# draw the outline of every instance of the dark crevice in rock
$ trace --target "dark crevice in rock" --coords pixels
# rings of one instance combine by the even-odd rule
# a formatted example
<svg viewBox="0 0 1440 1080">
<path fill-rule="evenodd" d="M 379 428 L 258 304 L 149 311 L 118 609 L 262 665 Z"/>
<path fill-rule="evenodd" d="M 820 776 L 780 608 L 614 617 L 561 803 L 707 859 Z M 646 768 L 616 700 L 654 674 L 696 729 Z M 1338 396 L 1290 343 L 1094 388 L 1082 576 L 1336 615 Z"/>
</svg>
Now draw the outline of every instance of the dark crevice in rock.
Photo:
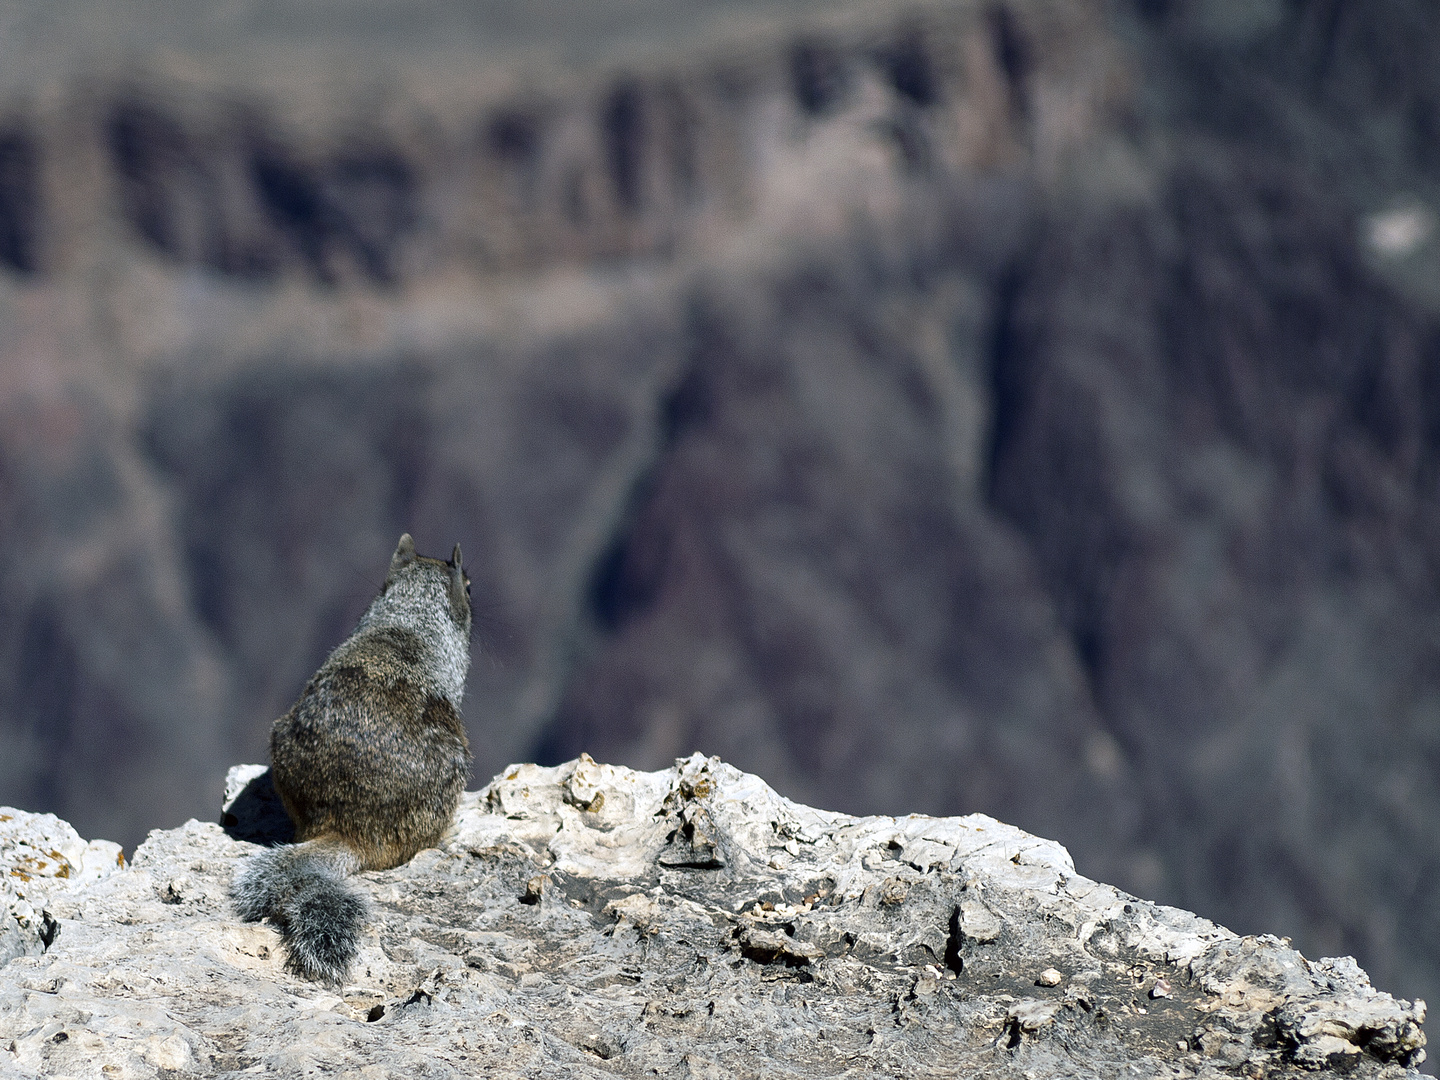
<svg viewBox="0 0 1440 1080">
<path fill-rule="evenodd" d="M 499 110 L 490 118 L 485 126 L 484 142 L 487 147 L 496 157 L 509 162 L 528 166 L 535 160 L 541 145 L 540 119 L 532 113 L 518 108 L 511 107 Z"/>
<path fill-rule="evenodd" d="M 1023 421 L 1024 394 L 1027 377 L 1018 321 L 1018 309 L 1028 272 L 1022 263 L 1013 263 L 1002 271 L 994 288 L 988 331 L 984 339 L 990 405 L 989 438 L 983 469 L 983 487 L 992 505 L 996 500 L 1000 463 L 1010 451 Z"/>
<path fill-rule="evenodd" d="M 614 534 L 595 562 L 586 592 L 588 612 L 596 625 L 608 634 L 618 633 L 636 618 L 648 611 L 659 598 L 668 574 L 671 555 L 671 539 L 663 517 L 651 512 L 668 458 L 689 430 L 703 426 L 712 417 L 713 401 L 704 355 L 707 330 L 697 326 L 691 346 L 694 356 L 684 375 L 660 398 L 657 408 L 657 443 L 655 460 L 635 477 Z"/>
<path fill-rule="evenodd" d="M 337 259 L 353 258 L 362 276 L 375 284 L 388 285 L 397 281 L 399 250 L 416 221 L 416 181 L 409 163 L 395 151 L 382 148 L 351 147 L 318 165 L 304 163 L 279 144 L 265 139 L 251 148 L 251 169 L 260 203 L 282 234 L 291 240 L 316 280 L 333 285 L 338 278 Z"/>
<path fill-rule="evenodd" d="M 34 132 L 25 124 L 17 120 L 0 126 L 0 264 L 19 275 L 32 276 L 41 270 L 41 245 L 43 233 L 40 147 Z"/>
<path fill-rule="evenodd" d="M 481 141 L 486 153 L 493 156 L 512 175 L 520 209 L 526 213 L 535 211 L 538 198 L 544 131 L 543 119 L 537 110 L 516 105 L 499 108 L 490 115 L 483 125 Z"/>
<path fill-rule="evenodd" d="M 918 28 L 913 28 L 879 51 L 876 57 L 891 86 L 905 99 L 922 109 L 936 104 L 940 95 L 940 86 L 935 76 L 924 33 Z"/>
<path fill-rule="evenodd" d="M 604 138 L 610 179 L 618 206 L 627 214 L 639 213 L 644 203 L 644 167 L 647 141 L 645 103 L 640 85 L 632 79 L 621 79 L 611 90 L 602 113 L 601 128 Z"/>
<path fill-rule="evenodd" d="M 660 413 L 660 437 L 662 451 L 667 451 L 674 447 L 690 428 L 703 425 L 711 416 L 713 406 L 706 374 L 702 365 L 695 362 L 671 391 L 662 398 Z"/>
<path fill-rule="evenodd" d="M 990 8 L 989 19 L 993 47 L 997 62 L 1005 76 L 1009 90 L 1011 109 L 1017 119 L 1023 122 L 1030 116 L 1030 83 L 1033 63 L 1028 45 L 1015 16 L 1007 4 L 999 3 Z"/>
<path fill-rule="evenodd" d="M 658 598 L 666 576 L 669 547 L 665 530 L 653 526 L 633 528 L 618 535 L 604 551 L 597 562 L 588 592 L 590 613 L 597 624 L 608 633 L 616 633 L 651 607 Z M 638 505 L 644 505 L 650 484 L 642 484 L 636 498 Z"/>
<path fill-rule="evenodd" d="M 790 70 L 792 93 L 803 114 L 812 117 L 821 118 L 835 111 L 844 103 L 850 88 L 850 75 L 846 59 L 841 51 L 828 41 L 818 38 L 798 40 L 792 47 L 790 54 Z"/>
<path fill-rule="evenodd" d="M 1058 397 L 1057 387 L 1045 384 L 1059 376 L 1043 368 L 1043 359 L 1035 354 L 1037 343 L 1028 340 L 1021 312 L 1032 272 L 1028 258 L 1011 265 L 999 275 L 985 342 L 991 407 L 983 486 L 991 507 L 1017 527 L 1029 543 L 1050 588 L 1062 625 L 1067 629 L 1094 694 L 1104 670 L 1103 604 L 1124 548 L 1113 537 L 1088 535 L 1106 518 L 1090 503 L 1104 477 L 1080 401 L 1045 401 L 1043 396 Z M 1071 528 L 1057 526 L 1064 519 Z"/>
<path fill-rule="evenodd" d="M 335 224 L 321 193 L 318 179 L 280 146 L 261 144 L 251 150 L 250 161 L 251 174 L 261 205 L 280 230 L 294 242 L 301 256 L 318 280 L 334 285 L 335 276 L 327 256 L 328 243 Z"/>
<path fill-rule="evenodd" d="M 964 963 L 961 953 L 964 935 L 961 927 L 962 911 L 960 907 L 956 906 L 951 914 L 948 926 L 948 932 L 944 950 L 943 961 L 944 967 L 958 975 L 964 971 Z"/>
<path fill-rule="evenodd" d="M 177 220 L 176 187 L 185 183 L 196 169 L 186 137 L 178 122 L 158 109 L 140 101 L 121 100 L 111 110 L 105 124 L 106 141 L 112 164 L 119 178 L 121 198 L 125 214 L 140 235 L 159 251 L 178 261 L 187 254 L 180 232 L 181 225 Z"/>
</svg>

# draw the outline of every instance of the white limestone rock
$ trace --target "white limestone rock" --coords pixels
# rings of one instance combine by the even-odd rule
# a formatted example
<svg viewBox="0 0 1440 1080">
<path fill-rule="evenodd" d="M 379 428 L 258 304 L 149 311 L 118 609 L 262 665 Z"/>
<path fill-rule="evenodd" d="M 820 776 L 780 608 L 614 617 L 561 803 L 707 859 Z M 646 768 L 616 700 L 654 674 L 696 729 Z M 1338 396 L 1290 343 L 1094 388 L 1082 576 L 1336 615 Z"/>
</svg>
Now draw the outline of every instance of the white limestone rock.
<svg viewBox="0 0 1440 1080">
<path fill-rule="evenodd" d="M 106 840 L 84 841 L 69 824 L 51 814 L 35 814 L 8 807 L 0 807 L 0 902 L 4 902 L 0 920 L 0 966 L 18 956 L 42 954 L 54 940 L 59 928 L 47 910 L 51 897 L 96 880 L 125 865 L 120 845 Z"/>
<path fill-rule="evenodd" d="M 467 794 L 445 843 L 395 870 L 357 875 L 375 910 L 349 984 L 335 992 L 288 976 L 273 929 L 235 919 L 227 886 L 251 838 L 282 828 L 264 770 L 232 771 L 223 821 L 152 833 L 127 869 L 82 881 L 90 862 L 71 840 L 81 873 L 45 901 L 60 932 L 45 953 L 18 956 L 0 971 L 0 1071 L 20 1076 L 299 1075 L 313 1071 L 374 1075 L 831 1077 L 843 1074 L 914 1076 L 1277 1076 L 1345 1070 L 1347 1076 L 1408 1077 L 1423 1058 L 1423 1008 L 1375 991 L 1351 959 L 1310 962 L 1274 938 L 1243 938 L 1189 913 L 1148 903 L 1077 875 L 1064 848 L 978 814 L 961 818 L 855 818 L 793 804 L 752 776 L 698 754 L 663 772 L 643 773 L 581 759 L 557 767 L 513 766 L 481 791 Z"/>
</svg>

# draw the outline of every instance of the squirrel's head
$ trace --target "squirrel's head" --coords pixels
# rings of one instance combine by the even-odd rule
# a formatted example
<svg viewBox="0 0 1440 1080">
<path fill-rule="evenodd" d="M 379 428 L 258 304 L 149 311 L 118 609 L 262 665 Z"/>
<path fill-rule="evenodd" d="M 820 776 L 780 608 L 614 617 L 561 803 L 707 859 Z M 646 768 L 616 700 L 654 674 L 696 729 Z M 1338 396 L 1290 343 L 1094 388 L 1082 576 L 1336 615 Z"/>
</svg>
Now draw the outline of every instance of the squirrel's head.
<svg viewBox="0 0 1440 1080">
<path fill-rule="evenodd" d="M 461 550 L 458 542 L 454 547 L 451 558 L 447 561 L 417 555 L 412 537 L 407 533 L 402 535 L 394 552 L 382 591 L 382 595 L 397 586 L 404 587 L 403 583 L 432 582 L 441 587 L 448 603 L 450 617 L 454 623 L 468 634 L 471 625 L 470 578 L 463 568 Z"/>
</svg>

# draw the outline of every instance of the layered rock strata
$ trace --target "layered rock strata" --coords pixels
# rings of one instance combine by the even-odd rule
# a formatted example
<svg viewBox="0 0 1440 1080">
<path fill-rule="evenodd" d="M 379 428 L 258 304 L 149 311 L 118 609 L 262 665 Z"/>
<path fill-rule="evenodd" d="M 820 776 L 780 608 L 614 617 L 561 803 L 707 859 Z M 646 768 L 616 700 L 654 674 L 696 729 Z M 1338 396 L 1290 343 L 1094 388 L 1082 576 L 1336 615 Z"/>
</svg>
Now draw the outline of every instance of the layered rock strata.
<svg viewBox="0 0 1440 1080">
<path fill-rule="evenodd" d="M 697 754 L 662 772 L 642 773 L 579 759 L 557 767 L 514 766 L 465 800 L 449 837 L 402 868 L 357 876 L 375 911 L 349 985 L 327 989 L 286 975 L 275 930 L 236 921 L 226 891 L 239 859 L 280 825 L 264 769 L 233 770 L 224 827 L 198 822 L 151 835 L 129 866 L 52 890 L 46 899 L 47 947 L 13 959 L 0 973 L 0 1060 L 9 1076 L 297 1075 L 312 1070 L 438 1076 L 955 1076 L 1411 1076 L 1424 1057 L 1423 1007 L 1377 992 L 1350 958 L 1309 961 L 1274 937 L 1242 937 L 1184 911 L 1152 904 L 1078 875 L 1064 848 L 987 817 L 848 817 L 785 801 L 758 778 Z M 15 812 L 7 868 L 53 841 L 56 822 Z"/>
</svg>

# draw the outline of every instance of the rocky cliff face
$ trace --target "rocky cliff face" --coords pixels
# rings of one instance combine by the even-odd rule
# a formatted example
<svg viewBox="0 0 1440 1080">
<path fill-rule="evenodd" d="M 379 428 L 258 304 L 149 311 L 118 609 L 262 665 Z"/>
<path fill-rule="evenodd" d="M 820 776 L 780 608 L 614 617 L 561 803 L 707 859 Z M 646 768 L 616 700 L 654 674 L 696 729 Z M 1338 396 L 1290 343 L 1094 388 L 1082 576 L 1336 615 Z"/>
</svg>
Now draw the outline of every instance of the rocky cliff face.
<svg viewBox="0 0 1440 1080">
<path fill-rule="evenodd" d="M 1440 442 L 1437 16 L 1429 4 L 1032 3 L 733 4 L 681 28 L 653 10 L 638 42 L 603 3 L 568 31 L 420 16 L 393 33 L 235 3 L 206 22 L 181 9 L 90 12 L 69 53 L 45 14 L 15 16 L 0 83 L 0 547 L 0 796 L 126 840 L 201 812 L 223 763 L 262 754 L 266 730 L 367 602 L 401 530 L 435 551 L 461 540 L 476 582 L 478 647 L 465 711 L 482 776 L 511 760 L 593 754 L 653 769 L 698 747 L 764 773 L 789 795 L 856 813 L 986 811 L 1065 842 L 1086 872 L 1250 929 L 1290 933 L 1310 953 L 1356 953 L 1384 987 L 1440 994 L 1435 463 Z"/>
<path fill-rule="evenodd" d="M 33 948 L 0 971 L 0 1052 L 15 1075 L 235 1075 L 309 1070 L 512 1076 L 833 1076 L 852 1069 L 883 1076 L 1298 1076 L 1413 1077 L 1424 1058 L 1423 1007 L 1376 992 L 1351 958 L 1309 961 L 1274 937 L 1244 938 L 1186 912 L 1147 903 L 1077 874 L 1064 848 L 988 818 L 852 818 L 788 802 L 757 778 L 697 754 L 657 774 L 579 760 L 557 767 L 515 766 L 463 801 L 452 835 L 402 868 L 357 876 L 374 909 L 351 985 L 327 989 L 286 975 L 275 930 L 234 920 L 226 890 L 240 858 L 282 821 L 263 767 L 232 769 L 225 827 L 197 822 L 149 836 L 130 866 L 67 876 L 46 867 L 91 870 L 91 851 L 43 854 L 68 827 L 52 818 L 6 810 L 0 867 L 22 869 L 28 919 L 46 929 Z"/>
</svg>

